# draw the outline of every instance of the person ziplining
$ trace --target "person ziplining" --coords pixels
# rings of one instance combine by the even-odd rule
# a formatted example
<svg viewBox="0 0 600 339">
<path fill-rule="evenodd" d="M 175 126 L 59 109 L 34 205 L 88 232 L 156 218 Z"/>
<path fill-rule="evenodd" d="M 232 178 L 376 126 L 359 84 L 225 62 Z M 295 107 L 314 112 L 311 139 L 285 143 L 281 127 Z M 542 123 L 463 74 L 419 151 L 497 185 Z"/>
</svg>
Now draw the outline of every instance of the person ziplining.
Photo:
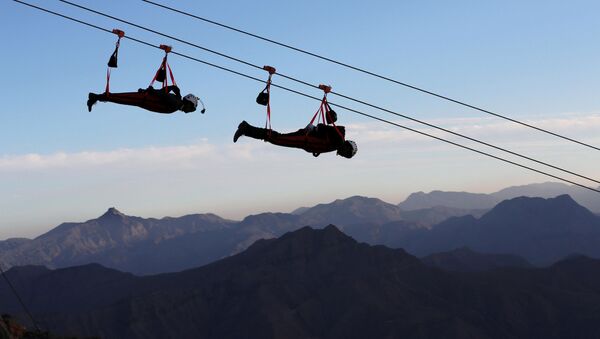
<svg viewBox="0 0 600 339">
<path fill-rule="evenodd" d="M 111 68 L 117 68 L 118 60 L 118 52 L 120 44 L 120 40 L 124 37 L 124 32 L 120 30 L 114 29 L 113 33 L 117 34 L 118 38 L 115 49 L 108 62 L 106 89 L 103 94 L 89 93 L 87 103 L 88 111 L 91 112 L 92 108 L 98 101 L 103 102 L 110 102 L 124 105 L 135 106 L 154 112 L 169 114 L 180 110 L 186 113 L 190 113 L 195 111 L 199 103 L 203 102 L 192 93 L 182 97 L 179 88 L 176 83 L 171 69 L 168 63 L 167 58 L 172 49 L 169 45 L 160 45 L 160 48 L 165 51 L 165 55 L 149 86 L 145 89 L 140 89 L 136 92 L 114 93 L 110 93 L 110 82 Z M 163 84 L 160 89 L 154 89 L 153 84 L 157 81 Z M 172 84 L 168 85 L 167 70 Z M 203 103 L 201 113 L 206 112 Z"/>
<path fill-rule="evenodd" d="M 311 153 L 316 157 L 322 153 L 337 151 L 337 155 L 347 158 L 351 158 L 357 153 L 357 146 L 355 142 L 345 139 L 345 126 L 336 126 L 337 116 L 336 112 L 332 109 L 327 101 L 327 95 L 331 90 L 330 86 L 322 85 L 318 86 L 325 92 L 319 108 L 307 126 L 291 133 L 282 133 L 272 130 L 271 123 L 270 94 L 270 88 L 272 75 L 276 73 L 275 67 L 265 66 L 262 68 L 269 72 L 269 77 L 265 89 L 258 96 L 256 100 L 258 104 L 266 106 L 267 114 L 267 119 L 264 128 L 255 127 L 244 121 L 240 123 L 237 130 L 234 135 L 233 139 L 234 143 L 242 136 L 246 136 L 252 138 L 262 140 L 278 146 L 295 148 L 299 148 Z M 316 119 L 317 125 L 313 125 Z"/>
<path fill-rule="evenodd" d="M 361 110 L 337 104 L 336 106 L 364 117 L 418 134 L 477 154 L 539 174 L 571 184 L 599 194 L 600 190 L 573 180 L 563 176 L 559 176 L 549 172 L 493 154 L 487 151 L 463 144 L 455 141 L 404 125 Z M 450 133 L 459 136 L 464 137 L 472 141 L 512 154 L 587 180 L 599 182 L 593 179 L 557 166 L 545 163 L 518 153 L 507 150 L 482 141 L 478 139 L 469 137 L 455 133 Z M 235 142 L 242 135 L 256 134 L 256 138 L 263 139 L 271 138 L 272 143 L 276 142 L 276 137 L 285 135 L 272 131 L 270 127 L 268 136 L 261 135 L 260 131 L 253 130 L 252 126 L 246 123 L 241 123 L 234 138 Z M 13 0 L 19 3 L 62 18 L 106 32 L 112 33 L 108 29 L 38 6 L 19 0 Z M 186 58 L 241 77 L 261 82 L 258 78 L 232 69 L 181 53 L 176 54 Z M 337 94 L 342 97 L 388 113 L 407 118 L 416 122 L 423 123 L 419 121 L 367 102 L 349 96 Z M 338 153 L 353 155 L 356 151 L 356 144 L 343 138 L 344 142 L 350 152 L 338 148 Z M 285 86 L 278 85 L 277 87 L 292 93 L 312 99 L 319 100 L 319 98 Z M 244 63 L 250 66 L 259 67 L 248 62 L 218 52 L 212 51 L 221 56 Z M 152 32 L 203 49 L 203 47 L 189 43 L 184 40 L 169 36 L 156 31 Z M 131 38 L 135 42 L 147 46 L 156 48 L 156 46 L 143 40 Z M 304 81 L 285 76 L 288 79 L 308 85 L 313 86 Z M 304 129 L 306 138 L 310 135 L 313 128 Z M 287 146 L 301 148 L 311 152 L 308 146 L 292 146 L 281 144 Z M 431 124 L 424 124 L 437 129 L 444 130 L 438 126 Z M 298 137 L 293 133 L 289 133 L 292 138 Z M 318 150 L 312 153 L 318 156 Z M 105 93 L 109 93 L 107 81 L 107 89 Z M 145 30 L 142 26 L 136 25 L 136 26 Z"/>
</svg>

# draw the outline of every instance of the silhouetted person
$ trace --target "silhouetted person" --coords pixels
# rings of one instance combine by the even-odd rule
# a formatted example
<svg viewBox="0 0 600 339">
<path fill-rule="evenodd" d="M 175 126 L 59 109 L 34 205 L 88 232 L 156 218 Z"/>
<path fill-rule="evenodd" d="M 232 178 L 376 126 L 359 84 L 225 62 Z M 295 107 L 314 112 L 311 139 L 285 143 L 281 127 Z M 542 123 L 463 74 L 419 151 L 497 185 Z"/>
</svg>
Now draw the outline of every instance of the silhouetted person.
<svg viewBox="0 0 600 339">
<path fill-rule="evenodd" d="M 87 104 L 89 112 L 97 101 L 104 102 L 110 102 L 125 105 L 136 106 L 151 111 L 159 113 L 172 113 L 180 110 L 186 113 L 194 112 L 197 107 L 199 99 L 191 93 L 182 98 L 178 86 L 168 86 L 165 88 L 155 89 L 151 86 L 146 89 L 140 89 L 136 92 L 116 93 L 107 93 L 99 94 L 89 93 Z M 204 109 L 200 112 L 204 113 Z"/>
<path fill-rule="evenodd" d="M 245 136 L 266 141 L 275 145 L 302 149 L 317 156 L 321 153 L 336 151 L 338 155 L 348 158 L 352 158 L 357 153 L 357 147 L 354 141 L 344 140 L 345 130 L 344 126 L 332 126 L 324 124 L 310 125 L 295 132 L 283 134 L 273 130 L 255 127 L 249 124 L 244 120 L 239 125 L 233 139 L 236 143 L 240 136 Z"/>
</svg>

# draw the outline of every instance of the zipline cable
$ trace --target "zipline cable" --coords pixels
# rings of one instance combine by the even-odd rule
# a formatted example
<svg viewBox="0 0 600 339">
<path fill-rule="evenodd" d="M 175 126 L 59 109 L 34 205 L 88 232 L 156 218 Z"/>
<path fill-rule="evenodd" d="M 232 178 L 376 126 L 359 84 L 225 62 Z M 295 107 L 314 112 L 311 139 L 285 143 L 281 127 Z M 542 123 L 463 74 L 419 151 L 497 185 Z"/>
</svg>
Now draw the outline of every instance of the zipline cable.
<svg viewBox="0 0 600 339">
<path fill-rule="evenodd" d="M 353 101 L 379 110 L 384 112 L 398 116 L 429 127 L 478 143 L 539 164 L 600 184 L 600 181 L 584 175 L 579 174 L 531 157 L 517 153 L 508 149 L 477 139 L 468 136 L 418 119 L 369 103 L 363 100 L 357 99 L 344 94 L 331 91 L 330 93 L 345 99 Z M 171 39 L 202 50 L 234 61 L 254 68 L 262 70 L 263 67 L 241 59 L 214 50 L 155 30 L 99 11 L 65 0 L 57 0 L 64 3 L 89 12 L 112 19 L 143 30 Z M 277 72 L 276 74 L 284 78 L 304 85 L 310 87 L 318 89 L 318 85 L 311 84 L 305 81 Z"/>
<path fill-rule="evenodd" d="M 418 130 L 357 110 L 343 105 L 329 102 L 331 106 L 337 107 L 357 114 L 366 117 L 391 125 L 428 137 L 498 160 L 565 182 L 600 194 L 600 190 L 576 182 L 529 166 L 525 165 L 467 146 Z M 262 79 L 249 75 L 221 66 L 178 52 L 172 51 L 171 53 L 187 59 L 213 67 L 236 75 L 262 83 L 265 83 Z M 107 29 L 75 18 L 59 13 L 19 0 L 13 0 L 13 1 L 42 11 L 51 14 L 112 34 L 112 30 Z M 315 96 L 314 96 L 276 84 L 272 84 L 271 86 L 302 96 L 318 101 L 323 99 Z M 130 36 L 126 36 L 125 38 L 144 45 L 159 49 L 160 47 L 139 39 L 134 38 Z"/>
<path fill-rule="evenodd" d="M 32 314 L 29 310 L 17 291 L 16 289 L 8 277 L 8 276 L 2 267 L 2 265 L 0 262 L 0 273 L 6 282 L 9 287 L 9 288 L 16 298 L 27 315 L 30 319 L 37 332 L 41 332 Z"/>
<path fill-rule="evenodd" d="M 419 87 L 355 66 L 312 52 L 262 36 L 237 28 L 224 24 L 168 6 L 149 0 L 141 0 L 152 5 L 199 20 L 224 28 L 258 39 L 292 50 L 356 71 L 393 83 L 460 105 L 478 111 L 542 132 L 583 146 L 600 151 L 600 148 L 592 145 L 530 124 L 471 104 Z"/>
</svg>

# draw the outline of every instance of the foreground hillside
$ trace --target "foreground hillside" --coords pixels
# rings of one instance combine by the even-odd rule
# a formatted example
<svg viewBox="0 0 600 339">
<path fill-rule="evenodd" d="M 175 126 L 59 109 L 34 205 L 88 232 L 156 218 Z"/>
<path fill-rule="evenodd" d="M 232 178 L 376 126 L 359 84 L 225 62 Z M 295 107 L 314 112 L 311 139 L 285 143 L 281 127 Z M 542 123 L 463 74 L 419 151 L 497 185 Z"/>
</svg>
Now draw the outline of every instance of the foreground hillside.
<svg viewBox="0 0 600 339">
<path fill-rule="evenodd" d="M 154 276 L 138 277 L 93 265 L 54 270 L 38 267 L 13 268 L 9 272 L 35 316 L 59 333 L 83 335 L 98 335 L 108 338 L 440 338 L 592 338 L 600 336 L 600 261 L 576 256 L 545 269 L 506 269 L 474 273 L 445 272 L 428 266 L 402 250 L 358 243 L 331 225 L 320 231 L 306 227 L 276 239 L 258 241 L 246 251 L 198 269 Z M 5 301 L 5 310 L 17 314 L 19 307 L 5 285 L 0 285 L 0 300 Z"/>
</svg>

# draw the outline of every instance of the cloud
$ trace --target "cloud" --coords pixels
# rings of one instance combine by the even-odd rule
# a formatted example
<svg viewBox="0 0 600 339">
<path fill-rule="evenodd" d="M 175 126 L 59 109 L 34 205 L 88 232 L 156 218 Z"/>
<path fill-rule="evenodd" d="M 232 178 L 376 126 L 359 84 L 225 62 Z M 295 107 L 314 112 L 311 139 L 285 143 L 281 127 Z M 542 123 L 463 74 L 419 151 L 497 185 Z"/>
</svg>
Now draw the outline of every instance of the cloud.
<svg viewBox="0 0 600 339">
<path fill-rule="evenodd" d="M 121 148 L 113 150 L 100 151 L 62 152 L 46 154 L 33 153 L 18 155 L 8 155 L 0 156 L 0 172 L 38 171 L 80 169 L 93 169 L 102 168 L 107 170 L 111 168 L 124 169 L 128 168 L 139 169 L 146 168 L 161 169 L 166 168 L 191 169 L 205 166 L 209 163 L 220 165 L 231 163 L 281 160 L 282 150 L 263 142 L 247 142 L 243 140 L 235 144 L 213 144 L 204 139 L 189 145 L 166 146 L 158 147 L 153 146 L 138 148 Z"/>
<path fill-rule="evenodd" d="M 0 157 L 0 171 L 40 170 L 81 168 L 134 163 L 138 165 L 164 164 L 176 162 L 184 162 L 197 159 L 208 158 L 216 156 L 216 147 L 206 142 L 202 142 L 197 144 L 182 146 L 133 148 L 124 148 L 107 151 L 85 151 L 72 153 L 60 152 L 49 154 L 40 154 L 34 153 L 22 155 Z"/>
<path fill-rule="evenodd" d="M 288 156 L 292 159 L 295 154 L 288 149 L 282 149 L 263 142 L 241 140 L 236 144 L 211 144 L 206 138 L 189 145 L 167 146 L 160 147 L 124 148 L 106 151 L 59 152 L 48 154 L 33 153 L 20 155 L 8 155 L 0 156 L 0 172 L 37 171 L 65 169 L 106 168 L 171 168 L 175 165 L 180 169 L 204 167 L 208 161 L 217 165 L 244 162 L 280 162 Z M 465 135 L 502 146 L 517 145 L 519 150 L 526 148 L 535 148 L 541 151 L 553 145 L 568 145 L 568 143 L 507 121 L 484 117 L 468 118 L 431 119 L 431 123 Z M 448 145 L 412 132 L 376 122 L 346 125 L 347 137 L 357 142 L 361 150 L 369 152 L 371 157 L 387 149 L 413 150 L 419 152 L 445 149 Z M 597 134 L 600 129 L 600 115 L 578 115 L 574 114 L 540 119 L 528 119 L 524 121 L 539 127 L 587 141 L 598 140 Z M 413 123 L 408 126 L 430 134 L 469 145 L 474 145 L 463 139 L 432 128 L 422 128 Z M 407 121 L 399 121 L 401 125 Z"/>
<path fill-rule="evenodd" d="M 486 141 L 505 141 L 522 145 L 524 142 L 537 143 L 541 141 L 548 143 L 561 141 L 544 133 L 507 121 L 486 117 L 472 118 L 457 118 L 424 120 L 429 123 L 442 127 L 450 131 Z M 588 140 L 597 139 L 600 128 L 600 114 L 594 115 L 577 115 L 573 114 L 539 119 L 523 119 L 525 123 L 576 139 L 584 139 Z M 433 140 L 426 136 L 389 125 L 385 125 L 379 122 L 347 125 L 348 137 L 367 144 L 373 143 L 378 144 L 385 142 L 396 143 L 421 143 L 425 140 Z M 413 128 L 432 135 L 453 140 L 464 140 L 464 139 L 442 131 L 406 120 L 393 120 L 398 124 Z"/>
</svg>

